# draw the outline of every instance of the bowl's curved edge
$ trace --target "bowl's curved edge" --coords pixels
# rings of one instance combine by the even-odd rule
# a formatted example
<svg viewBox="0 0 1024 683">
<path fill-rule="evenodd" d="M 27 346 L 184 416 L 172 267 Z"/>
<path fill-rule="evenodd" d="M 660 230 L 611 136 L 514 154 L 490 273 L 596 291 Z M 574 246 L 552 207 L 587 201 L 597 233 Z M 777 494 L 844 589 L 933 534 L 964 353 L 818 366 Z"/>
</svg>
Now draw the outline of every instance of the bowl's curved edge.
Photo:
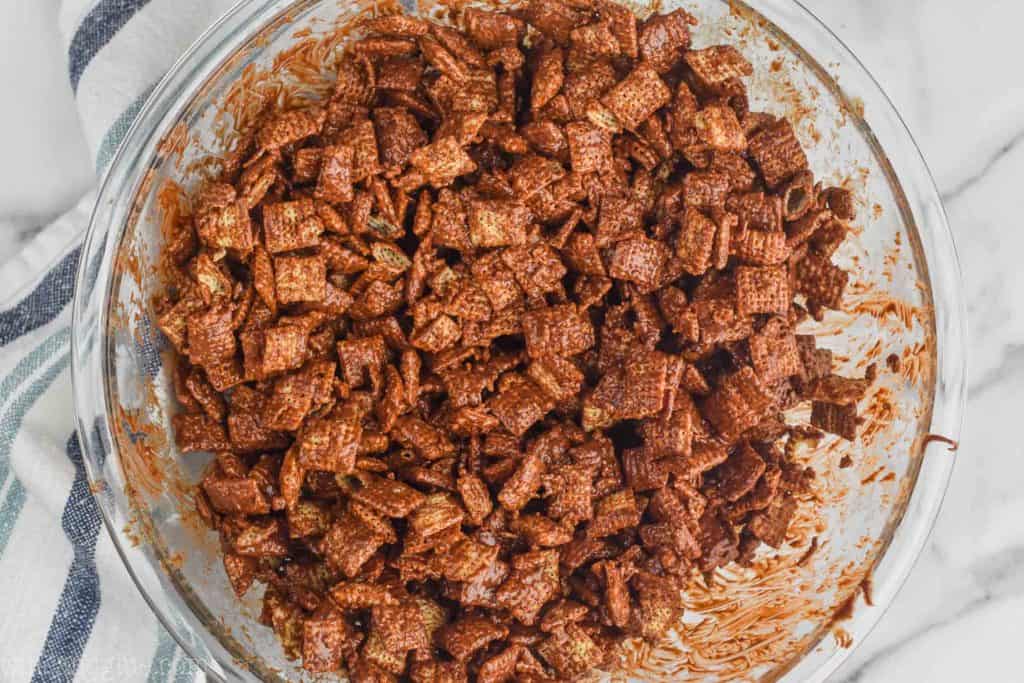
<svg viewBox="0 0 1024 683">
<path fill-rule="evenodd" d="M 280 2 L 253 3 L 240 0 L 204 32 L 175 63 L 154 89 L 118 147 L 100 185 L 97 205 L 92 212 L 77 275 L 72 314 L 72 329 L 76 331 L 84 324 L 85 297 L 80 294 L 89 289 L 91 259 L 99 238 L 111 239 L 110 226 L 97 224 L 100 204 L 111 180 L 111 173 L 143 134 L 144 124 L 155 116 L 165 116 L 171 107 L 157 113 L 156 107 L 167 88 L 225 26 L 233 22 L 244 22 Z M 108 425 L 89 425 L 82 407 L 89 398 L 83 383 L 90 381 L 81 365 L 80 335 L 72 334 L 72 389 L 76 412 L 76 423 L 85 456 L 86 471 L 107 531 L 131 578 L 156 617 L 177 643 L 215 679 L 223 680 L 221 674 L 205 665 L 207 661 L 149 595 L 128 558 L 115 523 L 101 496 L 103 480 L 95 465 L 105 455 L 102 444 L 115 442 Z M 797 0 L 783 0 L 797 7 L 841 48 L 872 84 L 902 128 L 916 155 L 913 161 L 923 169 L 942 217 L 938 222 L 946 238 L 937 245 L 944 250 L 943 259 L 952 266 L 955 273 L 954 291 L 959 287 L 960 269 L 952 234 L 935 183 L 922 154 L 907 126 L 882 88 L 849 47 L 812 12 Z M 955 428 L 946 435 L 955 440 L 959 439 L 965 412 L 967 374 L 965 346 L 967 335 L 966 308 L 961 296 L 954 295 L 952 316 L 955 324 L 947 327 L 946 351 L 960 358 L 960 363 L 937 363 L 938 381 L 944 383 L 955 396 L 954 416 Z M 924 534 L 918 534 L 913 550 L 914 561 L 904 566 L 896 580 L 896 591 L 905 583 L 926 543 L 933 527 L 952 474 L 954 459 L 949 457 L 940 494 L 930 498 L 931 505 L 923 511 L 919 526 L 925 527 Z M 814 674 L 810 680 L 823 680 L 846 660 L 853 650 L 840 648 Z M 889 600 L 874 616 L 863 635 L 873 629 L 891 603 Z M 99 443 L 95 443 L 89 435 L 95 429 L 103 429 Z M 878 554 L 875 562 L 882 561 L 888 548 Z"/>
<path fill-rule="evenodd" d="M 958 444 L 965 419 L 968 375 L 966 346 L 968 333 L 966 305 L 962 296 L 962 272 L 954 238 L 938 188 L 922 152 L 909 127 L 882 86 L 851 48 L 814 13 L 799 0 L 780 0 L 795 7 L 820 31 L 825 33 L 856 67 L 885 105 L 887 114 L 893 117 L 913 151 L 913 159 L 904 159 L 903 163 L 913 163 L 927 180 L 930 199 L 939 212 L 929 225 L 940 230 L 944 239 L 935 241 L 932 246 L 939 248 L 946 280 L 937 287 L 931 266 L 937 265 L 933 260 L 921 258 L 920 263 L 935 311 L 931 319 L 931 335 L 936 345 L 932 403 L 926 423 L 935 424 L 935 398 L 941 386 L 948 386 L 953 396 L 953 429 L 944 435 Z M 913 557 L 893 576 L 888 578 L 887 597 L 872 612 L 870 620 L 862 626 L 852 647 L 840 647 L 805 680 L 824 681 L 842 665 L 879 623 L 910 576 L 930 538 L 952 477 L 956 459 L 937 452 L 942 471 L 939 490 L 926 499 L 915 484 L 900 516 L 892 526 L 893 533 L 871 563 L 866 575 L 871 576 L 875 568 L 884 560 L 895 541 L 895 534 L 903 527 L 913 502 L 923 502 L 928 505 L 916 515 L 916 527 L 911 546 L 902 549 Z M 879 161 L 900 193 L 908 226 L 912 228 L 918 241 L 922 238 L 922 226 L 910 209 L 898 171 L 878 139 L 865 111 L 861 111 L 823 66 L 794 39 L 789 47 L 801 53 L 807 63 L 817 70 L 822 80 L 833 88 L 833 94 L 843 103 L 857 124 L 870 139 L 870 143 Z M 952 311 L 936 305 L 939 293 L 952 296 Z M 828 634 L 828 627 L 806 647 L 805 653 L 815 648 Z M 765 13 L 742 0 L 729 0 L 763 17 Z M 952 317 L 953 325 L 942 326 L 944 335 L 938 334 L 940 317 Z M 925 439 L 918 457 L 922 466 L 930 444 Z M 915 481 L 920 475 L 920 465 L 914 475 Z M 777 4 L 778 0 L 768 0 L 767 4 Z"/>
<path fill-rule="evenodd" d="M 87 325 L 84 319 L 89 301 L 85 293 L 92 290 L 99 273 L 94 272 L 93 258 L 99 241 L 111 241 L 114 229 L 121 235 L 129 221 L 116 228 L 99 222 L 102 203 L 128 150 L 142 144 L 146 124 L 156 117 L 164 117 L 176 107 L 158 107 L 166 90 L 181 77 L 184 69 L 226 28 L 234 23 L 236 29 L 275 4 L 283 4 L 278 0 L 256 3 L 246 0 L 238 1 L 202 32 L 172 65 L 151 91 L 112 156 L 97 189 L 97 202 L 91 213 L 83 244 L 82 254 L 76 275 L 72 305 L 71 372 L 75 425 L 82 451 L 86 476 L 106 531 L 133 584 L 160 624 L 183 651 L 201 667 L 205 674 L 217 681 L 225 681 L 223 674 L 209 666 L 209 657 L 204 657 L 193 641 L 182 634 L 179 627 L 151 597 L 138 573 L 134 570 L 115 520 L 102 495 L 106 485 L 98 466 L 106 456 L 105 444 L 116 443 L 108 423 L 90 425 L 86 417 L 91 400 L 96 399 L 89 392 L 90 383 L 102 378 L 88 377 L 83 362 L 82 335 L 77 333 Z M 101 335 L 95 342 L 101 345 L 100 357 L 106 357 L 106 337 Z M 98 443 L 91 438 L 92 431 L 98 431 Z M 101 320 L 106 318 L 107 310 L 99 310 Z M 100 336 L 103 325 L 99 324 L 96 333 Z M 184 105 L 184 101 L 178 101 L 178 109 Z M 109 405 L 104 394 L 104 405 Z"/>
</svg>

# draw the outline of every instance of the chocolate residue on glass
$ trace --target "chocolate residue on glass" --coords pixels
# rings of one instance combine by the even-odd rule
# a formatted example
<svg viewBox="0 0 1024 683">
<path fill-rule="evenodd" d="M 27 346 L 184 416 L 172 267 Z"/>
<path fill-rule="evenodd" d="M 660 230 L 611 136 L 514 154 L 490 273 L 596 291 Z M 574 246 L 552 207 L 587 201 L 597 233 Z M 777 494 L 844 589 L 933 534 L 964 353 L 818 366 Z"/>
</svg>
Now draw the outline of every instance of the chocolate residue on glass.
<svg viewBox="0 0 1024 683">
<path fill-rule="evenodd" d="M 928 434 L 923 441 L 925 446 L 932 442 L 938 442 L 948 444 L 949 446 L 948 450 L 951 452 L 956 452 L 959 447 L 959 442 L 944 436 L 935 434 Z"/>
</svg>

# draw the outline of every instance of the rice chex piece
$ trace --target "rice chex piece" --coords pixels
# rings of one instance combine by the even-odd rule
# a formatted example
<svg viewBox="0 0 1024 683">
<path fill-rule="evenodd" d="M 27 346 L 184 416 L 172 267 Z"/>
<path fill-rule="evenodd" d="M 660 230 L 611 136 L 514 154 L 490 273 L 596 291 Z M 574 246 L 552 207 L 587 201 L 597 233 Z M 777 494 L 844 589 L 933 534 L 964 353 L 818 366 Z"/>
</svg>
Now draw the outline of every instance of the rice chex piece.
<svg viewBox="0 0 1024 683">
<path fill-rule="evenodd" d="M 614 116 L 617 122 L 626 129 L 634 130 L 645 120 L 662 107 L 668 104 L 671 98 L 671 92 L 652 67 L 642 62 L 624 79 L 617 84 L 601 98 L 602 102 Z"/>
<path fill-rule="evenodd" d="M 760 313 L 772 313 L 783 315 L 787 313 L 792 301 L 792 296 L 789 285 L 789 277 L 787 269 L 782 266 L 753 267 L 749 266 L 739 266 L 736 270 L 737 309 L 740 315 L 748 315 Z"/>
</svg>

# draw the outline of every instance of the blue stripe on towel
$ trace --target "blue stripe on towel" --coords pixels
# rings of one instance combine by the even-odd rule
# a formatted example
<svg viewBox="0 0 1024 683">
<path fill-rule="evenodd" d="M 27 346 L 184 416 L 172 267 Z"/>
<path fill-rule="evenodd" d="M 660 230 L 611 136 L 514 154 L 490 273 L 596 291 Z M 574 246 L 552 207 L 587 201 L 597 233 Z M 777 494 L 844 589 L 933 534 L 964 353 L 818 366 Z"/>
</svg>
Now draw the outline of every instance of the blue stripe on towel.
<svg viewBox="0 0 1024 683">
<path fill-rule="evenodd" d="M 10 404 L 8 412 L 0 419 L 0 463 L 8 466 L 10 452 L 24 417 L 38 399 L 51 385 L 55 379 L 70 363 L 70 353 L 65 352 L 56 363 Z M 15 478 L 8 491 L 7 498 L 0 507 L 0 556 L 2 556 L 26 499 L 24 487 Z M 47 348 L 45 343 L 39 348 Z M 54 334 L 51 340 L 59 336 Z"/>
<path fill-rule="evenodd" d="M 141 8 L 148 4 L 149 0 L 100 0 L 83 19 L 73 37 L 69 47 L 69 71 L 72 88 L 76 93 L 82 75 L 93 58 Z"/>
<path fill-rule="evenodd" d="M 27 498 L 27 493 L 20 481 L 15 478 L 8 490 L 6 498 L 0 508 L 0 557 L 5 550 Z"/>
<path fill-rule="evenodd" d="M 155 87 L 155 83 L 147 87 L 118 117 L 110 127 L 102 140 L 97 152 L 96 163 L 97 176 L 101 175 L 112 159 L 117 148 Z"/>
<path fill-rule="evenodd" d="M 0 383 L 0 408 L 6 407 L 10 401 L 16 398 L 23 382 L 51 360 L 59 350 L 66 348 L 70 342 L 70 328 L 63 327 L 42 342 L 31 352 L 21 359 L 8 375 Z M 14 440 L 20 427 L 21 417 L 16 417 L 17 410 L 0 417 L 0 483 L 2 483 L 5 470 L 2 469 L 8 458 Z M 35 397 L 27 399 L 22 396 L 21 401 L 29 400 L 35 402 Z"/>
<path fill-rule="evenodd" d="M 176 649 L 176 643 L 163 626 L 158 623 L 158 644 L 151 663 L 146 683 L 165 683 L 170 680 Z"/>
<path fill-rule="evenodd" d="M 99 512 L 89 488 L 77 434 L 72 434 L 66 446 L 67 456 L 75 466 L 75 478 L 62 517 L 62 527 L 74 550 L 74 558 L 32 678 L 33 683 L 71 682 L 74 678 L 83 652 L 91 634 L 100 604 L 100 584 L 95 559 L 96 546 L 101 524 Z"/>
<path fill-rule="evenodd" d="M 198 671 L 198 667 L 188 654 L 179 649 L 179 658 L 175 673 L 174 683 L 192 683 L 195 679 Z"/>
<path fill-rule="evenodd" d="M 8 344 L 20 337 L 50 322 L 61 312 L 71 299 L 73 294 L 75 277 L 81 253 L 81 245 L 62 259 L 57 265 L 52 268 L 32 292 L 14 307 L 0 313 L 0 347 Z"/>
</svg>

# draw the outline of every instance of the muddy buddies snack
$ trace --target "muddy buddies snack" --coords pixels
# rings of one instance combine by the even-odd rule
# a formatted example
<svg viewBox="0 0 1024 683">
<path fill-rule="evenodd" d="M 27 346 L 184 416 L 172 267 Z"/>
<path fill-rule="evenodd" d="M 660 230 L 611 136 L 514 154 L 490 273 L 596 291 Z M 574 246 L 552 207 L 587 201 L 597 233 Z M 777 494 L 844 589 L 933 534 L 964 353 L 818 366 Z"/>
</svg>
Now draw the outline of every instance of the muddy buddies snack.
<svg viewBox="0 0 1024 683">
<path fill-rule="evenodd" d="M 567 680 L 614 663 L 616 645 L 628 637 L 659 641 L 683 616 L 680 595 L 692 574 L 755 558 L 758 546 L 780 547 L 813 474 L 793 460 L 799 442 L 828 432 L 854 440 L 868 381 L 834 375 L 831 353 L 796 328 L 804 318 L 840 307 L 849 275 L 831 260 L 856 212 L 850 192 L 816 184 L 796 132 L 786 119 L 748 111 L 744 81 L 753 67 L 735 47 L 691 45 L 692 17 L 682 10 L 641 20 L 608 0 L 533 0 L 506 12 L 466 8 L 450 27 L 402 14 L 363 20 L 339 61 L 334 95 L 309 108 L 269 113 L 253 133 L 242 163 L 194 196 L 192 216 L 168 242 L 177 269 L 158 324 L 177 353 L 175 438 L 181 451 L 215 454 L 196 494 L 200 513 L 222 539 L 225 571 L 239 598 L 258 583 L 264 586 L 262 621 L 310 672 L 345 672 L 355 681 Z M 787 409 L 807 405 L 810 425 L 786 420 Z"/>
</svg>

